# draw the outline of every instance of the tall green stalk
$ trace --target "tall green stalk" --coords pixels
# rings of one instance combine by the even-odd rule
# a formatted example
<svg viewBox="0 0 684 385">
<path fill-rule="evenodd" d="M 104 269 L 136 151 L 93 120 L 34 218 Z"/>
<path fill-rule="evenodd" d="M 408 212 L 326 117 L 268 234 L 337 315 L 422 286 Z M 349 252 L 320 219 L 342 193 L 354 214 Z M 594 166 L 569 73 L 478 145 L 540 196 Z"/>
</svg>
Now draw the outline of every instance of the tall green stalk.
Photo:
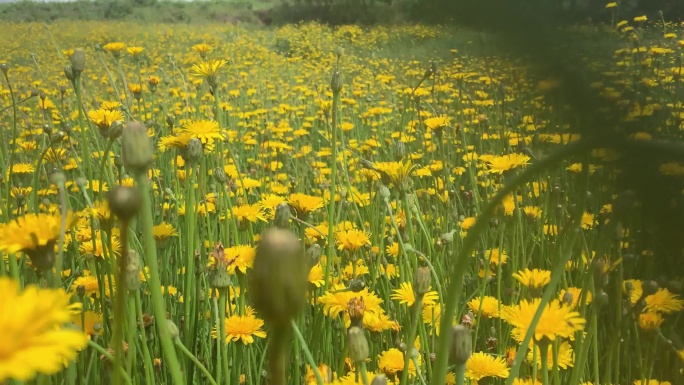
<svg viewBox="0 0 684 385">
<path fill-rule="evenodd" d="M 141 193 L 142 198 L 140 228 L 142 234 L 145 259 L 150 271 L 150 282 L 149 289 L 152 299 L 153 311 L 156 325 L 164 356 L 171 374 L 171 378 L 173 385 L 185 385 L 180 365 L 166 321 L 166 312 L 164 303 L 164 299 L 161 292 L 161 286 L 155 241 L 152 231 L 153 224 L 152 215 L 151 188 L 146 173 L 139 172 L 135 176 L 137 186 Z"/>
</svg>

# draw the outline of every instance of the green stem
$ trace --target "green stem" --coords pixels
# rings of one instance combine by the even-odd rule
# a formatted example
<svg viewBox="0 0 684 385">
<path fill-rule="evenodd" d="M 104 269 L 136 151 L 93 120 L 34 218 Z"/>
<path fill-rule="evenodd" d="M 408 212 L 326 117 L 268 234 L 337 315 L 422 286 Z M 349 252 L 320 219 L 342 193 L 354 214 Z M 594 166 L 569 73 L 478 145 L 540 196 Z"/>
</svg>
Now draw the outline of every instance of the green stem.
<svg viewBox="0 0 684 385">
<path fill-rule="evenodd" d="M 184 354 L 195 364 L 206 377 L 208 381 L 211 385 L 218 385 L 214 379 L 204 365 L 198 360 L 196 356 L 191 353 L 183 344 L 179 338 L 175 338 L 175 344 L 181 351 Z"/>
<path fill-rule="evenodd" d="M 120 374 L 124 381 L 128 385 L 132 385 L 132 381 L 128 375 L 124 370 L 116 361 L 114 357 L 105 349 L 90 339 L 87 344 L 100 354 L 111 362 L 114 367 L 119 369 Z"/>
<path fill-rule="evenodd" d="M 141 172 L 136 175 L 136 181 L 142 197 L 140 229 L 143 237 L 144 253 L 147 264 L 150 270 L 150 284 L 148 288 L 150 292 L 152 299 L 154 318 L 165 359 L 168 364 L 164 366 L 169 368 L 173 385 L 184 385 L 184 381 L 178 360 L 166 321 L 166 312 L 164 304 L 164 299 L 161 292 L 161 286 L 156 247 L 154 237 L 152 233 L 153 222 L 152 217 L 152 207 L 150 185 L 146 172 Z"/>
<path fill-rule="evenodd" d="M 337 183 L 337 154 L 338 150 L 337 143 L 338 119 L 338 111 L 340 99 L 340 90 L 333 90 L 333 98 L 331 110 L 332 119 L 331 126 L 331 172 L 330 197 L 328 205 L 328 211 L 327 215 L 328 225 L 328 238 L 326 253 L 326 267 L 325 271 L 326 277 L 332 276 L 332 263 L 334 255 L 335 241 L 334 243 L 335 209 L 335 199 Z M 324 289 L 328 290 L 329 280 L 325 279 Z"/>
<path fill-rule="evenodd" d="M 406 352 L 404 355 L 404 363 L 401 380 L 400 384 L 408 384 L 408 380 L 410 356 L 411 356 L 414 349 L 414 344 L 416 336 L 418 323 L 420 322 L 423 299 L 423 294 L 417 294 L 412 309 L 411 325 L 407 341 L 406 340 L 407 348 Z M 415 370 L 419 370 L 418 365 Z"/>
<path fill-rule="evenodd" d="M 323 385 L 324 381 L 319 371 L 313 355 L 312 355 L 304 338 L 295 321 L 291 319 L 292 328 L 295 336 L 299 342 L 302 350 L 316 378 L 317 385 Z"/>
</svg>

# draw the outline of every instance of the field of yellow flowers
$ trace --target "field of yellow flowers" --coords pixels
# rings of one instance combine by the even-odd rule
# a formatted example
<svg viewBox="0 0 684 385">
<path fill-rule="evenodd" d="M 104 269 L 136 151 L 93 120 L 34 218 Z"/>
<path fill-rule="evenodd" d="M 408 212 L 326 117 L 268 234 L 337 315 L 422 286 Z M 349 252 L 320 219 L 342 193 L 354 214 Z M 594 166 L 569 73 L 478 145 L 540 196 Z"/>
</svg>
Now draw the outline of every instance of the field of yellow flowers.
<svg viewBox="0 0 684 385">
<path fill-rule="evenodd" d="M 521 58 L 477 52 L 477 38 L 456 40 L 450 28 L 418 25 L 368 28 L 304 24 L 265 29 L 220 25 L 200 26 L 57 22 L 51 25 L 6 23 L 1 26 L 0 150 L 0 384 L 426 384 L 559 384 L 667 385 L 684 383 L 682 275 L 663 265 L 665 249 L 644 230 L 638 195 L 616 187 L 621 152 L 607 147 L 588 148 L 551 92 L 562 85 L 555 79 L 537 77 Z M 640 123 L 626 141 L 659 146 L 681 137 L 682 119 L 680 28 L 670 24 L 653 27 L 658 38 L 644 44 L 645 19 L 615 22 L 608 32 L 616 40 L 614 55 L 602 63 L 584 62 L 598 73 L 589 88 L 620 113 L 624 124 Z M 658 165 L 657 172 L 682 192 L 682 154 Z"/>
</svg>

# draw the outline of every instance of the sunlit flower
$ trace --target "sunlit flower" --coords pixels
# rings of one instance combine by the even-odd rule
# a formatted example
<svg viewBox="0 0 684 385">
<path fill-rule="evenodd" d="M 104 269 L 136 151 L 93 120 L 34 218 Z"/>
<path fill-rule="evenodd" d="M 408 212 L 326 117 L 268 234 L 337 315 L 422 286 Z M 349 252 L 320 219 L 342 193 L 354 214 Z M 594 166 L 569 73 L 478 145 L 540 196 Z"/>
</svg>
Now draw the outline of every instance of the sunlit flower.
<svg viewBox="0 0 684 385">
<path fill-rule="evenodd" d="M 404 354 L 399 350 L 395 348 L 388 349 L 390 350 L 382 352 L 378 358 L 378 366 L 379 370 L 389 377 L 395 376 L 400 371 L 404 369 Z M 412 360 L 410 360 L 408 370 L 411 377 L 416 375 L 416 368 Z M 419 364 L 420 362 L 420 354 L 419 357 Z"/>
<path fill-rule="evenodd" d="M 500 357 L 495 357 L 489 354 L 482 352 L 478 352 L 471 355 L 466 362 L 466 368 L 465 377 L 471 380 L 478 381 L 486 377 L 493 377 L 508 378 L 509 371 L 504 358 Z"/>
<path fill-rule="evenodd" d="M 264 321 L 252 315 L 248 315 L 242 316 L 238 315 L 234 315 L 225 319 L 226 342 L 236 342 L 241 341 L 245 346 L 254 342 L 254 337 L 262 338 L 266 338 L 266 332 L 262 330 L 264 323 Z M 214 329 L 212 332 L 212 338 L 218 338 L 218 332 Z"/>
<path fill-rule="evenodd" d="M 480 297 L 477 297 L 468 302 L 468 307 L 472 312 L 476 314 L 480 314 L 486 317 L 495 318 L 499 317 L 499 307 L 501 306 L 498 300 L 494 297 L 488 296 L 484 296 L 481 301 Z"/>
<path fill-rule="evenodd" d="M 3 296 L 0 302 L 0 341 L 0 383 L 13 379 L 19 381 L 30 381 L 38 374 L 50 375 L 60 372 L 68 363 L 76 358 L 79 351 L 87 346 L 88 337 L 81 331 L 64 326 L 71 320 L 73 305 L 70 305 L 70 296 L 60 289 L 42 289 L 32 285 L 25 287 L 22 292 L 19 288 L 19 282 L 0 276 L 0 292 Z"/>
<path fill-rule="evenodd" d="M 400 284 L 400 288 L 393 290 L 393 294 L 391 295 L 391 299 L 398 300 L 400 304 L 405 304 L 410 307 L 415 303 L 416 298 L 414 290 L 411 282 L 405 282 Z M 435 304 L 439 299 L 437 291 L 429 291 L 424 294 L 423 301 L 423 306 L 430 306 Z"/>
<path fill-rule="evenodd" d="M 515 279 L 519 281 L 521 284 L 530 288 L 540 288 L 546 286 L 550 282 L 551 276 L 551 272 L 547 270 L 536 269 L 530 270 L 531 269 L 526 269 L 517 272 L 512 275 Z"/>
<path fill-rule="evenodd" d="M 346 250 L 350 252 L 354 252 L 364 247 L 371 245 L 370 239 L 367 233 L 361 230 L 353 229 L 347 230 L 342 230 L 335 232 L 335 239 L 339 250 Z"/>
<path fill-rule="evenodd" d="M 490 173 L 500 174 L 502 173 L 519 167 L 526 166 L 531 158 L 529 156 L 522 154 L 508 154 L 510 155 L 496 156 L 491 158 L 487 160 L 488 165 Z"/>
<path fill-rule="evenodd" d="M 580 315 L 569 306 L 563 304 L 557 300 L 552 300 L 544 309 L 538 322 L 533 335 L 535 341 L 541 341 L 543 337 L 552 341 L 558 338 L 568 338 L 573 337 L 575 332 L 583 329 L 586 322 Z M 505 307 L 502 309 L 501 318 L 513 326 L 512 335 L 519 343 L 523 339 L 540 304 L 541 300 L 537 298 L 531 301 L 521 300 L 519 304 Z"/>
</svg>

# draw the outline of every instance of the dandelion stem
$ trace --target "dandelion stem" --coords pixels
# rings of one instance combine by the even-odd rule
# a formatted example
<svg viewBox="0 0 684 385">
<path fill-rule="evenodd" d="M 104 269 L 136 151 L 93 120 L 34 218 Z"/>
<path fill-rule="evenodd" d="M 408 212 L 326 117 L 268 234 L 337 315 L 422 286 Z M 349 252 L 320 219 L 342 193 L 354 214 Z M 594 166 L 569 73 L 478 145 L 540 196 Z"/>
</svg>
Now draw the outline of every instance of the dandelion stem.
<svg viewBox="0 0 684 385">
<path fill-rule="evenodd" d="M 140 229 L 143 237 L 144 253 L 145 259 L 150 269 L 150 284 L 148 288 L 151 294 L 156 326 L 158 331 L 162 348 L 167 364 L 165 366 L 169 368 L 173 385 L 183 385 L 184 383 L 179 363 L 166 321 L 166 313 L 164 303 L 164 299 L 161 293 L 161 287 L 155 242 L 152 232 L 153 223 L 152 218 L 152 207 L 150 195 L 150 185 L 146 173 L 138 173 L 136 176 L 136 181 L 142 197 Z"/>
<path fill-rule="evenodd" d="M 218 385 L 214 379 L 211 374 L 203 364 L 198 360 L 196 356 L 191 353 L 183 344 L 179 338 L 175 338 L 175 344 L 183 354 L 185 354 L 200 370 L 206 377 L 207 381 L 212 385 Z"/>
<path fill-rule="evenodd" d="M 302 350 L 316 378 L 317 385 L 323 385 L 324 383 L 323 379 L 318 369 L 317 365 L 313 356 L 304 338 L 295 321 L 291 319 L 291 323 L 294 334 L 299 342 Z"/>
</svg>

